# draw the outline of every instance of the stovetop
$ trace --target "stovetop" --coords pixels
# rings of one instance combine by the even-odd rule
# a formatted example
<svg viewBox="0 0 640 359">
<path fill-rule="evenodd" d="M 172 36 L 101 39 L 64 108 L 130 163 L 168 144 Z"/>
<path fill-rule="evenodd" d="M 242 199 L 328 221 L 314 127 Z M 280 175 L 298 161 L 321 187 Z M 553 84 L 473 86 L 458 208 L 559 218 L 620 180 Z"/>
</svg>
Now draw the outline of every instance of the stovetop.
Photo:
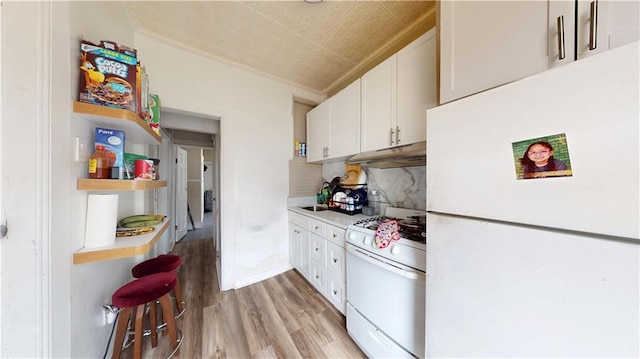
<svg viewBox="0 0 640 359">
<path fill-rule="evenodd" d="M 401 238 L 425 244 L 426 242 L 426 222 L 422 218 L 427 214 L 423 211 L 388 207 L 384 215 L 366 218 L 355 222 L 352 226 L 353 229 L 358 230 L 365 231 L 371 234 L 375 234 L 380 224 L 388 221 L 395 220 L 399 222 L 399 234 Z"/>
<path fill-rule="evenodd" d="M 373 254 L 419 270 L 423 272 L 426 270 L 426 236 L 425 232 L 426 222 L 426 211 L 402 209 L 389 207 L 382 216 L 371 217 L 357 221 L 347 227 L 346 240 L 349 245 L 357 247 L 367 251 Z M 423 227 L 411 227 L 412 232 L 404 230 L 399 226 L 399 232 L 400 238 L 386 247 L 381 248 L 376 245 L 375 236 L 378 226 L 385 221 L 395 220 L 412 223 L 420 222 Z M 414 219 L 414 217 L 419 217 L 420 221 Z"/>
</svg>

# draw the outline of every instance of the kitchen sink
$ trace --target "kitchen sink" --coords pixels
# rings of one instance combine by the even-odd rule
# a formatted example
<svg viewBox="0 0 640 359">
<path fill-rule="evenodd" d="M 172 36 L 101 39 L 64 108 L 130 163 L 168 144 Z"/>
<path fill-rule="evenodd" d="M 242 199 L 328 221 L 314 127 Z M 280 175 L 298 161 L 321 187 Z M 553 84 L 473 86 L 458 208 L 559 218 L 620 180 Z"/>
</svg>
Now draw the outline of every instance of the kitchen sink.
<svg viewBox="0 0 640 359">
<path fill-rule="evenodd" d="M 310 206 L 300 207 L 305 210 L 317 212 L 322 211 L 326 211 L 328 208 L 325 206 L 317 205 L 313 205 L 315 206 Z"/>
</svg>

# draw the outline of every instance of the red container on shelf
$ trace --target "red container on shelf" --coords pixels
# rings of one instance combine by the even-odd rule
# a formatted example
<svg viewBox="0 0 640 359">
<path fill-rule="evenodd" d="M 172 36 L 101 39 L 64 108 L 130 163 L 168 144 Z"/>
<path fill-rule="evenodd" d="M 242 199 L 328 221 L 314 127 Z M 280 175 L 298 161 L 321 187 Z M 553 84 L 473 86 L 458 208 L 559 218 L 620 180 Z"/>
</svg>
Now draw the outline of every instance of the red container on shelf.
<svg viewBox="0 0 640 359">
<path fill-rule="evenodd" d="M 154 162 L 151 160 L 137 159 L 135 160 L 134 179 L 137 180 L 155 180 Z"/>
</svg>

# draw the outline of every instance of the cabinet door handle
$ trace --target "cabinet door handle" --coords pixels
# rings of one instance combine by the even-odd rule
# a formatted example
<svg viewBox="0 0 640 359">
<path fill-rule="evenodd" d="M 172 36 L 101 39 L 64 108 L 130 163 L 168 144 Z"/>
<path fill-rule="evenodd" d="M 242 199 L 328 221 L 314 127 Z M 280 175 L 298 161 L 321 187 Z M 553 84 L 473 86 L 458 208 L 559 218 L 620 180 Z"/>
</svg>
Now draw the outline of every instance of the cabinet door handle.
<svg viewBox="0 0 640 359">
<path fill-rule="evenodd" d="M 599 1 L 595 0 L 590 3 L 590 36 L 589 49 L 594 51 L 597 47 L 597 28 L 598 6 L 598 2 Z"/>
<path fill-rule="evenodd" d="M 390 145 L 393 145 L 394 131 L 392 127 L 390 130 Z"/>
<path fill-rule="evenodd" d="M 566 55 L 565 48 L 565 44 L 564 23 L 564 17 L 562 16 L 558 16 L 557 20 L 558 42 L 559 60 L 561 60 L 565 59 Z"/>
<path fill-rule="evenodd" d="M 337 263 L 338 261 L 337 257 L 336 259 L 335 257 L 333 260 L 334 263 Z"/>
<path fill-rule="evenodd" d="M 400 139 L 399 135 L 400 131 L 399 126 L 397 126 L 396 129 L 396 145 L 400 144 Z"/>
</svg>

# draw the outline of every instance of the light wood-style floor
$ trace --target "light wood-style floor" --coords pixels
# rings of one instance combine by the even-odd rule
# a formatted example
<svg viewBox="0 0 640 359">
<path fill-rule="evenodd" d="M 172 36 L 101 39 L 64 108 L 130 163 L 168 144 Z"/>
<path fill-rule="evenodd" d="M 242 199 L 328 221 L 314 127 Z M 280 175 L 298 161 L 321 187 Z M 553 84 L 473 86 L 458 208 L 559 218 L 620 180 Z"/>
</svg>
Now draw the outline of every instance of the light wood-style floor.
<svg viewBox="0 0 640 359">
<path fill-rule="evenodd" d="M 344 317 L 296 271 L 291 270 L 277 276 L 237 290 L 219 292 L 212 243 L 212 239 L 182 241 L 176 244 L 172 253 L 182 256 L 183 262 L 179 275 L 187 310 L 177 323 L 183 335 L 183 341 L 178 358 L 194 359 L 199 358 L 367 358 L 346 333 Z M 159 336 L 158 348 L 151 348 L 149 338 L 145 338 L 142 358 L 166 358 L 171 352 L 167 337 Z M 131 358 L 133 345 L 122 353 L 124 358 Z"/>
</svg>

